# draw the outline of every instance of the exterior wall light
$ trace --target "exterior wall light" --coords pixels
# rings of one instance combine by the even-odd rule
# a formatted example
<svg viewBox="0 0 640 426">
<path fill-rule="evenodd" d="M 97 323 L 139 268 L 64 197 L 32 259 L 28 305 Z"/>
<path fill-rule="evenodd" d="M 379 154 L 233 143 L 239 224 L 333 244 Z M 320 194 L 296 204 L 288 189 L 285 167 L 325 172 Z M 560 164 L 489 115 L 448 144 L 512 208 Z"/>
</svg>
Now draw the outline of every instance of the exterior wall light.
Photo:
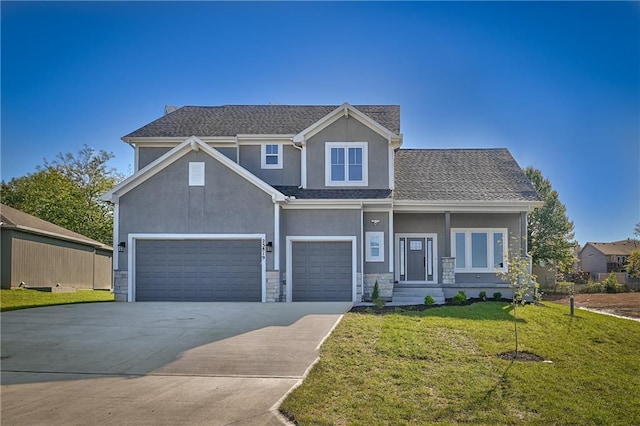
<svg viewBox="0 0 640 426">
<path fill-rule="evenodd" d="M 118 252 L 124 252 L 125 250 L 126 244 L 123 240 L 122 242 L 119 242 L 118 247 Z"/>
<path fill-rule="evenodd" d="M 269 253 L 273 251 L 273 242 L 270 241 L 266 243 L 266 252 L 270 252 Z"/>
</svg>

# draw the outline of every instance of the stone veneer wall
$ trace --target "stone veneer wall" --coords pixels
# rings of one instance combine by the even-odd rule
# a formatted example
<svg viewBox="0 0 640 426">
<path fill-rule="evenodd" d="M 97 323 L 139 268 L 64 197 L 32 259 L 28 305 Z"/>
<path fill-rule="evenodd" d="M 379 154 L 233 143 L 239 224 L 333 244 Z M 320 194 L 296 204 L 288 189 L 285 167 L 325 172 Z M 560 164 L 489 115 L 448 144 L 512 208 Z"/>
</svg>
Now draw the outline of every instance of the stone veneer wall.
<svg viewBox="0 0 640 426">
<path fill-rule="evenodd" d="M 362 299 L 357 299 L 359 300 L 370 301 L 376 281 L 378 281 L 379 295 L 381 299 L 390 300 L 392 299 L 393 289 L 394 286 L 392 273 L 378 273 L 374 274 L 364 274 L 363 291 Z"/>
<path fill-rule="evenodd" d="M 442 257 L 442 285 L 448 285 L 455 284 L 455 257 Z"/>
<path fill-rule="evenodd" d="M 114 272 L 114 282 L 113 291 L 116 302 L 127 302 L 128 292 L 128 272 L 126 271 L 118 270 Z"/>
<path fill-rule="evenodd" d="M 281 298 L 280 271 L 266 271 L 266 302 L 278 302 L 282 300 Z"/>
</svg>

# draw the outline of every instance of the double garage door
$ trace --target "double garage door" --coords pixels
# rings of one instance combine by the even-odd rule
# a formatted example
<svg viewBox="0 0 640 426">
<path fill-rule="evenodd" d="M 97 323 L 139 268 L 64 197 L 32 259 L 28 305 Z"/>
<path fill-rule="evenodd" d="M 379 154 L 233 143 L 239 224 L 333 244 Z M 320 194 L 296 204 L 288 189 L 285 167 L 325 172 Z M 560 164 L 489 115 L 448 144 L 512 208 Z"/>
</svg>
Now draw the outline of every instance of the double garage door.
<svg viewBox="0 0 640 426">
<path fill-rule="evenodd" d="M 136 241 L 135 301 L 249 301 L 260 302 L 262 298 L 261 240 L 147 240 L 141 239 Z"/>
<path fill-rule="evenodd" d="M 260 240 L 172 240 L 138 239 L 135 244 L 135 301 L 229 301 L 262 302 L 262 249 Z M 294 241 L 291 246 L 291 300 L 295 302 L 306 301 L 353 301 L 353 265 L 351 241 Z"/>
</svg>

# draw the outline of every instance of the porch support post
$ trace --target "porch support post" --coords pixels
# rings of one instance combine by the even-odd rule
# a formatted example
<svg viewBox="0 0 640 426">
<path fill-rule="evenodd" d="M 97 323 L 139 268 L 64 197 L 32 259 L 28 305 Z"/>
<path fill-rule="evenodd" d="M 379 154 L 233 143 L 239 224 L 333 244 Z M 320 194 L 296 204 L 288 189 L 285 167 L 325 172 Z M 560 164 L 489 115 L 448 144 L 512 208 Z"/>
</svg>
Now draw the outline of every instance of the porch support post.
<svg viewBox="0 0 640 426">
<path fill-rule="evenodd" d="M 451 212 L 449 211 L 445 211 L 445 233 L 444 237 L 445 245 L 445 256 L 451 256 Z"/>
<path fill-rule="evenodd" d="M 527 212 L 521 212 L 521 219 L 520 223 L 521 233 L 521 256 L 527 256 L 528 252 L 527 247 L 528 229 L 527 218 Z"/>
</svg>

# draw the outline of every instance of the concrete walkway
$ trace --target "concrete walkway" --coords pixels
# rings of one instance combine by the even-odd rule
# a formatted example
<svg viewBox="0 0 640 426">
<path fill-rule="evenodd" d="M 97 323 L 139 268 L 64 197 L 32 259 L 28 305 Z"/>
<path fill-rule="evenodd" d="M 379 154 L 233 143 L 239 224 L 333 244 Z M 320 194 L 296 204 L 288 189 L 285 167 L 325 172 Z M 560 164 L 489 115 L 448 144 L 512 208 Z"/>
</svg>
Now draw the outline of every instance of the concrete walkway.
<svg viewBox="0 0 640 426">
<path fill-rule="evenodd" d="M 350 308 L 350 303 L 286 303 L 272 304 L 248 303 L 103 303 L 58 306 L 1 313 L 2 338 L 1 415 L 3 425 L 131 424 L 144 425 L 281 425 L 273 406 L 302 378 L 309 367 L 317 358 L 319 345 L 330 332 L 342 314 Z"/>
</svg>

